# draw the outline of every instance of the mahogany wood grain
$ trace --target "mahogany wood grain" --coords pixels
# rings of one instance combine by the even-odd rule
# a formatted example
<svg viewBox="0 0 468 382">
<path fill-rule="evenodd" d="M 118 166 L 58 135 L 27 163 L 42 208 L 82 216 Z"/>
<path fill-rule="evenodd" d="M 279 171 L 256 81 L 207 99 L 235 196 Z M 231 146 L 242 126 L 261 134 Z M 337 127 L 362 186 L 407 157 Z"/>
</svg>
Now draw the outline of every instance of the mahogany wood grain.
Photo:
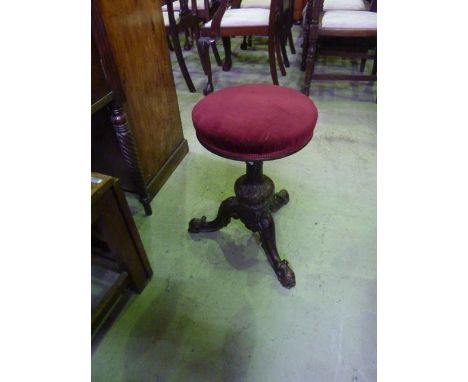
<svg viewBox="0 0 468 382">
<path fill-rule="evenodd" d="M 93 105 L 100 100 L 106 97 L 111 91 L 111 89 L 106 79 L 100 63 L 99 56 L 95 43 L 93 39 L 91 39 L 91 100 L 91 104 Z"/>
<path fill-rule="evenodd" d="M 188 151 L 187 143 L 183 136 L 178 105 L 172 72 L 161 8 L 158 0 L 122 0 L 118 2 L 107 0 L 92 0 L 92 170 L 106 173 L 121 178 L 123 187 L 126 191 L 137 193 L 147 215 L 152 213 L 150 201 Z"/>
<path fill-rule="evenodd" d="M 132 0 L 98 0 L 102 17 L 126 98 L 126 112 L 139 151 L 140 161 L 145 182 L 150 181 L 163 166 L 172 153 L 184 140 L 175 88 L 161 7 L 159 0 L 140 0 L 136 2 Z"/>
</svg>

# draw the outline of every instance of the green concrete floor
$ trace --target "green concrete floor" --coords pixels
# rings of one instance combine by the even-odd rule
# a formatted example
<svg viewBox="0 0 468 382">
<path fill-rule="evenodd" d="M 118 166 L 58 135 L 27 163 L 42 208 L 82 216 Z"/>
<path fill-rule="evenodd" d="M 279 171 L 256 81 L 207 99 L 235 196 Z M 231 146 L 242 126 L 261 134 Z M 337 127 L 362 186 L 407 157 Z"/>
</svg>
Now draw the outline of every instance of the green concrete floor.
<svg viewBox="0 0 468 382">
<path fill-rule="evenodd" d="M 197 142 L 191 122 L 191 108 L 200 99 L 204 81 L 195 50 L 186 54 L 198 94 L 189 94 L 172 56 L 184 133 L 189 143 L 190 152 L 152 202 L 154 214 L 146 218 L 135 199 L 128 199 L 155 275 L 143 293 L 132 297 L 106 334 L 92 351 L 92 381 L 257 381 L 262 382 L 305 381 L 376 381 L 376 84 L 333 82 L 313 82 L 311 95 L 320 113 L 314 140 L 297 155 L 264 164 L 264 172 L 275 181 L 277 189 L 288 188 L 291 202 L 275 214 L 278 247 L 281 255 L 289 261 L 296 274 L 297 286 L 289 291 L 281 287 L 255 237 L 237 220 L 218 233 L 191 235 L 186 231 L 190 218 L 204 215 L 214 217 L 220 202 L 233 194 L 233 183 L 244 171 L 244 164 L 220 158 L 208 152 Z M 270 82 L 264 39 L 254 39 L 254 48 L 247 52 L 239 50 L 240 39 L 233 40 L 233 72 L 227 73 L 215 67 L 215 88 L 246 82 Z M 298 54 L 290 56 L 292 64 L 287 77 L 280 77 L 281 85 L 298 89 L 303 75 L 298 68 L 300 48 L 299 27 L 294 27 Z M 319 69 L 356 70 L 357 63 L 329 59 L 320 61 Z"/>
</svg>

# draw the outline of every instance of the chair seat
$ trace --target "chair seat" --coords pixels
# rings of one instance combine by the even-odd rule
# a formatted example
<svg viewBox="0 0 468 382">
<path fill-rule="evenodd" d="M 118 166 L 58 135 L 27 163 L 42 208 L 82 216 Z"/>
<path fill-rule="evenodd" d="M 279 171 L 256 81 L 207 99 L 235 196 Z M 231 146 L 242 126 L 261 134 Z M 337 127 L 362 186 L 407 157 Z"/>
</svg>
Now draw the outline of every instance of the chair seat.
<svg viewBox="0 0 468 382">
<path fill-rule="evenodd" d="M 272 0 L 242 0 L 241 4 L 241 8 L 259 8 L 270 9 L 271 1 Z"/>
<path fill-rule="evenodd" d="M 323 10 L 325 11 L 332 10 L 346 10 L 361 11 L 365 11 L 367 10 L 365 1 L 363 0 L 324 0 L 323 6 Z"/>
<path fill-rule="evenodd" d="M 197 103 L 192 112 L 192 118 L 198 139 L 202 145 L 215 154 L 231 159 L 243 161 L 276 159 L 290 155 L 302 149 L 312 138 L 318 115 L 317 109 L 312 101 L 297 90 L 268 84 L 250 84 L 221 89 L 207 96 Z"/>
<path fill-rule="evenodd" d="M 324 0 L 323 7 L 323 11 L 337 10 L 358 11 L 368 11 L 364 0 Z M 302 12 L 303 17 L 305 18 L 306 11 L 307 7 L 305 6 Z"/>
<path fill-rule="evenodd" d="M 169 19 L 168 12 L 163 12 L 163 16 L 164 22 L 165 27 L 169 27 L 170 23 L 169 24 Z M 174 15 L 176 23 L 179 21 L 180 17 L 179 18 L 179 13 L 174 13 Z"/>
<path fill-rule="evenodd" d="M 196 5 L 197 3 L 197 10 L 204 10 L 205 8 L 205 4 L 204 0 L 197 0 Z M 174 1 L 173 4 L 173 10 L 176 11 L 180 11 L 180 2 L 178 1 Z M 165 12 L 167 11 L 167 5 L 163 5 L 162 7 L 162 11 Z M 191 9 L 192 5 L 191 0 L 189 0 L 188 3 L 188 8 Z"/>
<path fill-rule="evenodd" d="M 269 9 L 249 8 L 240 8 L 238 9 L 227 9 L 223 16 L 220 24 L 221 28 L 242 27 L 269 26 Z M 206 28 L 211 28 L 211 21 L 210 21 L 203 26 Z"/>
<path fill-rule="evenodd" d="M 321 21 L 320 29 L 356 30 L 377 30 L 377 15 L 375 12 L 363 11 L 328 11 L 323 14 Z"/>
</svg>

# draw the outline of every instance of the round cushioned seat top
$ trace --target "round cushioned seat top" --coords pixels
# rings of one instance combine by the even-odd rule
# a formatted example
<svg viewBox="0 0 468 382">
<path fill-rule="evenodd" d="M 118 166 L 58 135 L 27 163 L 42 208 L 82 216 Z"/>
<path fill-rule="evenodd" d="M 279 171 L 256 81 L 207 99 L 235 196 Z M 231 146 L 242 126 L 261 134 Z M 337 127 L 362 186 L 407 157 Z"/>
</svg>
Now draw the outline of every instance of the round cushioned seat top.
<svg viewBox="0 0 468 382">
<path fill-rule="evenodd" d="M 317 109 L 312 101 L 297 90 L 268 84 L 256 84 L 231 87 L 222 89 L 210 94 L 197 103 L 192 112 L 192 120 L 200 143 L 213 153 L 231 159 L 244 161 L 265 160 L 276 159 L 290 155 L 302 149 L 312 138 L 318 115 Z"/>
</svg>

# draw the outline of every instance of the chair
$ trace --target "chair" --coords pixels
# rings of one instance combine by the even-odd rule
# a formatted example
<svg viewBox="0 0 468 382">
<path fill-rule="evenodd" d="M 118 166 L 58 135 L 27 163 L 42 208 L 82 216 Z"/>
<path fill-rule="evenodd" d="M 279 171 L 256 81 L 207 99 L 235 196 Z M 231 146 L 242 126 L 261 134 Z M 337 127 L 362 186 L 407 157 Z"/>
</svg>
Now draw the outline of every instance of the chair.
<svg viewBox="0 0 468 382">
<path fill-rule="evenodd" d="M 206 21 L 209 20 L 210 16 L 210 10 L 211 6 L 210 4 L 210 0 L 196 0 L 196 8 L 195 12 L 199 18 Z M 173 7 L 174 11 L 180 11 L 181 7 L 180 0 L 175 0 L 177 1 L 173 1 Z M 187 1 L 187 4 L 189 9 L 193 9 L 191 2 L 192 1 Z M 163 5 L 162 8 L 163 12 L 167 11 L 167 5 Z"/>
<path fill-rule="evenodd" d="M 283 158 L 301 150 L 312 138 L 318 116 L 317 109 L 311 100 L 296 90 L 284 87 L 267 84 L 252 84 L 221 89 L 202 99 L 193 109 L 192 118 L 198 139 L 205 148 L 215 154 L 228 159 L 246 162 L 246 174 L 237 179 L 234 186 L 235 196 L 228 198 L 221 203 L 216 218 L 208 222 L 205 217 L 190 220 L 188 231 L 192 233 L 217 231 L 229 224 L 231 218 L 240 219 L 249 230 L 259 233 L 262 246 L 271 265 L 282 286 L 290 288 L 296 285 L 295 275 L 288 262 L 280 258 L 276 245 L 274 220 L 272 214 L 288 203 L 290 197 L 285 189 L 275 193 L 274 182 L 263 174 L 263 162 Z"/>
<path fill-rule="evenodd" d="M 177 6 L 178 10 L 176 15 L 174 8 L 174 4 L 172 0 L 163 0 L 163 4 L 162 6 L 164 22 L 167 34 L 172 44 L 180 69 L 190 92 L 195 92 L 195 88 L 192 81 L 183 56 L 179 38 L 179 33 L 182 32 L 188 33 L 191 28 L 198 28 L 198 23 L 197 18 L 191 13 L 188 7 L 187 0 L 181 0 L 177 2 Z"/>
<path fill-rule="evenodd" d="M 210 4 L 210 0 L 196 0 L 197 8 L 197 16 L 202 20 L 209 19 Z M 190 36 L 194 37 L 193 36 L 192 30 L 189 29 L 185 31 L 185 39 L 184 50 L 191 50 L 192 46 L 190 40 Z M 173 8 L 174 12 L 180 12 L 180 0 L 173 1 Z M 162 12 L 167 12 L 167 3 L 162 6 Z M 186 0 L 188 4 L 188 8 L 191 9 L 191 4 L 190 0 Z M 170 45 L 171 52 L 174 48 Z"/>
<path fill-rule="evenodd" d="M 377 57 L 377 14 L 373 11 L 330 10 L 322 12 L 324 0 L 308 0 L 307 9 L 307 21 L 311 20 L 308 35 L 304 37 L 304 44 L 303 53 L 306 63 L 304 82 L 302 90 L 304 94 L 309 95 L 311 79 L 334 80 L 375 81 L 377 77 L 376 73 L 377 67 L 376 63 Z M 370 58 L 374 59 L 372 74 L 359 74 L 355 75 L 341 74 L 314 74 L 315 61 L 318 54 L 322 55 L 348 57 L 365 59 Z M 377 6 L 377 0 L 373 0 L 372 8 Z M 364 67 L 361 60 L 361 69 Z"/>
<path fill-rule="evenodd" d="M 365 11 L 369 10 L 370 6 L 370 0 L 324 0 L 323 5 L 322 11 L 335 10 L 360 11 Z M 307 0 L 302 0 L 304 5 L 303 6 L 302 14 L 303 16 L 303 37 L 304 35 L 303 44 L 303 54 L 301 64 L 301 70 L 305 70 L 306 53 L 308 46 L 308 39 L 304 37 L 309 35 L 310 22 L 311 16 L 311 8 L 306 6 L 307 4 Z M 365 58 L 360 66 L 363 67 L 365 64 Z M 305 13 L 309 10 L 308 14 Z"/>
<path fill-rule="evenodd" d="M 279 30 L 280 16 L 278 8 L 278 2 L 283 0 L 271 0 L 270 9 L 250 8 L 235 8 L 227 9 L 228 5 L 228 0 L 222 0 L 211 21 L 204 24 L 200 31 L 200 37 L 197 42 L 197 46 L 205 75 L 207 75 L 207 83 L 202 92 L 206 95 L 213 91 L 213 86 L 211 65 L 209 55 L 209 47 L 214 45 L 216 37 L 221 36 L 223 43 L 225 54 L 225 59 L 223 65 L 223 71 L 229 71 L 232 65 L 231 50 L 231 43 L 230 38 L 234 36 L 268 36 L 268 46 L 270 71 L 274 85 L 278 85 L 278 79 L 276 69 L 275 50 L 276 52 L 276 57 L 282 75 L 286 75 L 280 51 L 280 43 Z"/>
<path fill-rule="evenodd" d="M 291 54 L 296 54 L 292 34 L 292 16 L 293 0 L 284 0 L 280 11 L 281 23 L 280 21 L 281 29 L 281 50 L 285 68 L 290 66 L 286 50 L 286 44 L 289 43 Z M 268 9 L 270 8 L 271 0 L 233 0 L 233 8 L 243 8 L 261 8 Z M 252 36 L 250 36 L 248 40 L 245 35 L 241 47 L 242 50 L 246 50 L 248 46 L 252 46 Z"/>
</svg>

